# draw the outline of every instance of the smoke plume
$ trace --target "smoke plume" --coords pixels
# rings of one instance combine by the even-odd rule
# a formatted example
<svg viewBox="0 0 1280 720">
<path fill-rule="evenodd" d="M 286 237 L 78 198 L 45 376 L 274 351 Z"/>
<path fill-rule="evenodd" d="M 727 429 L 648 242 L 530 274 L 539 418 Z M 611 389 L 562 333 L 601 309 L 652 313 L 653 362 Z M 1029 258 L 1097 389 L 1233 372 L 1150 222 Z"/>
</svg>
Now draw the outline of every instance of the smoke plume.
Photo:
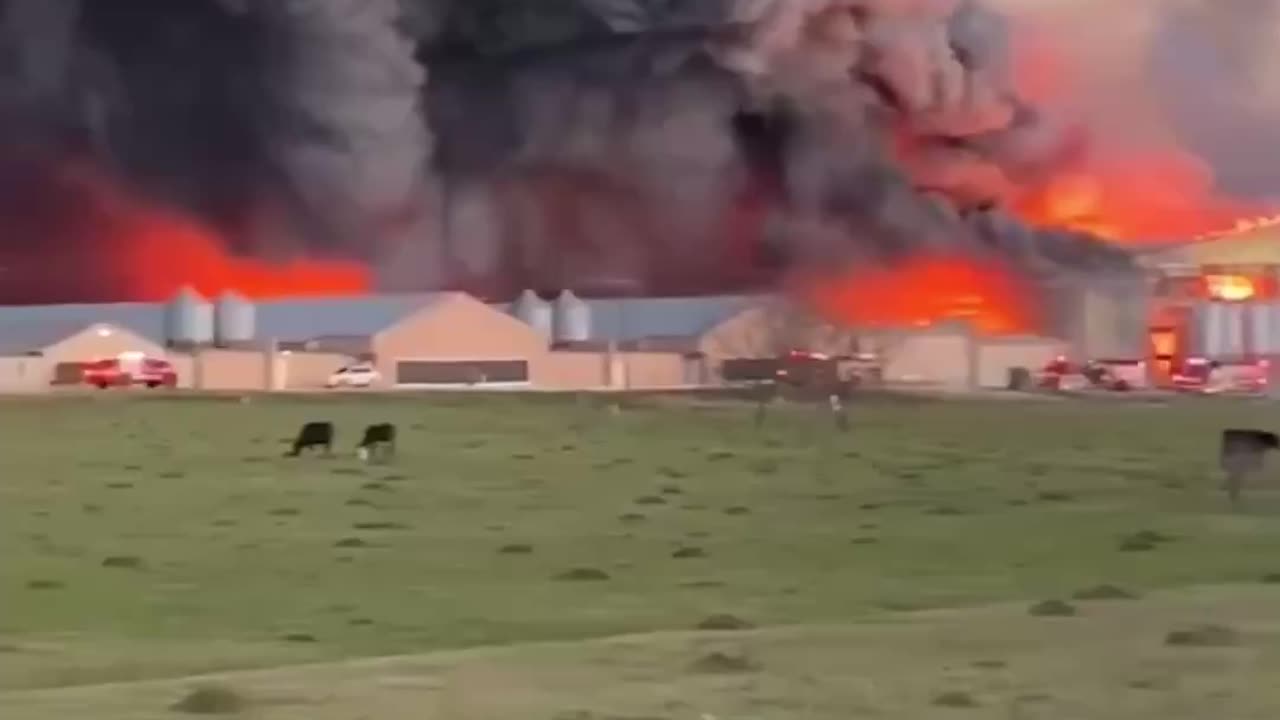
<svg viewBox="0 0 1280 720">
<path fill-rule="evenodd" d="M 1275 139 L 1280 100 L 1269 78 L 1278 58 L 1268 41 L 1277 21 L 1276 2 L 1042 0 L 219 0 L 0 0 L 0 179 L 54 194 L 68 168 L 94 167 L 95 183 L 40 203 L 75 213 L 89 186 L 134 196 L 130 211 L 182 212 L 227 254 L 270 265 L 326 256 L 370 266 L 383 289 L 460 288 L 502 297 L 527 287 L 633 292 L 715 292 L 767 286 L 796 271 L 913 263 L 919 257 L 954 257 L 1001 264 L 1033 278 L 1129 267 L 1128 254 L 1102 239 L 1163 239 L 1198 232 L 1259 208 L 1280 189 L 1278 173 L 1254 148 Z M 0 221 L 24 230 L 0 239 L 0 267 L 40 273 L 68 300 L 87 285 L 59 282 L 58 257 L 87 258 L 104 243 L 90 222 L 62 223 L 46 232 L 14 207 Z M 137 296 L 118 280 L 93 289 L 93 296 Z"/>
</svg>

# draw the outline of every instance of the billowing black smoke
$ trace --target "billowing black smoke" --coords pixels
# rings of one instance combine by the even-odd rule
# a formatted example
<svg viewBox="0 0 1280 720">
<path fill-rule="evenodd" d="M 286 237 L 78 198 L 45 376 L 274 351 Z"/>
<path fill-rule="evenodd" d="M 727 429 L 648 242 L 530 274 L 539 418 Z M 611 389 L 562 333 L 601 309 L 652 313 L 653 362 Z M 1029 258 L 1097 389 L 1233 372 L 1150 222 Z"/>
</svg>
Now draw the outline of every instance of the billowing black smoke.
<svg viewBox="0 0 1280 720">
<path fill-rule="evenodd" d="M 1008 187 L 1040 173 L 1041 127 L 1010 90 L 1001 19 L 970 0 L 930 3 L 893 0 L 300 0 L 0 0 L 0 124 L 0 163 L 7 156 L 92 159 L 152 198 L 182 207 L 222 230 L 235 251 L 271 257 L 298 253 L 356 258 L 374 264 L 385 289 L 456 287 L 502 296 L 524 287 L 627 288 L 629 292 L 711 292 L 774 282 L 785 268 L 856 261 L 889 261 L 924 250 L 996 254 L 1037 273 L 1128 267 L 1127 256 L 1087 236 L 1028 231 L 999 210 Z M 29 233 L 0 243 L 57 243 Z"/>
</svg>

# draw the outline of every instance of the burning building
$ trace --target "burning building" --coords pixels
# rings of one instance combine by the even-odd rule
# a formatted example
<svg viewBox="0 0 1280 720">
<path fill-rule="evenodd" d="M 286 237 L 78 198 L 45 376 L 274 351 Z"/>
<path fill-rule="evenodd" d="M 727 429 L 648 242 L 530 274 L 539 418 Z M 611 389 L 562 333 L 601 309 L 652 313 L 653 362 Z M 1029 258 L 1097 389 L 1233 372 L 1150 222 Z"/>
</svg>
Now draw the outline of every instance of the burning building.
<svg viewBox="0 0 1280 720">
<path fill-rule="evenodd" d="M 792 288 L 834 322 L 870 327 L 921 326 L 963 319 L 987 334 L 1071 336 L 1088 353 L 1127 354 L 1135 269 L 1125 241 L 1187 235 L 1251 204 L 1217 200 L 1280 185 L 1268 168 L 1224 149 L 1273 132 L 1273 97 L 1232 105 L 1241 121 L 1228 131 L 1170 100 L 1188 57 L 1232 57 L 1239 72 L 1196 60 L 1199 75 L 1264 77 L 1266 44 L 1245 32 L 1259 17 L 1221 10 L 1222 3 L 1127 1 L 1103 34 L 1094 2 L 831 0 L 566 0 L 532 4 L 520 0 L 0 0 L 0 302 L 158 300 L 189 284 L 210 295 L 232 288 L 258 298 L 453 289 L 504 302 L 525 288 L 630 296 L 703 295 Z M 1168 53 L 1170 46 L 1233 52 Z"/>
<path fill-rule="evenodd" d="M 1187 242 L 1149 248 L 1140 254 L 1140 262 L 1148 273 L 1151 304 L 1149 313 L 1147 353 L 1151 356 L 1158 379 L 1164 379 L 1186 358 L 1199 357 L 1229 363 L 1273 361 L 1280 357 L 1280 217 L 1243 221 L 1231 232 L 1210 234 Z"/>
</svg>

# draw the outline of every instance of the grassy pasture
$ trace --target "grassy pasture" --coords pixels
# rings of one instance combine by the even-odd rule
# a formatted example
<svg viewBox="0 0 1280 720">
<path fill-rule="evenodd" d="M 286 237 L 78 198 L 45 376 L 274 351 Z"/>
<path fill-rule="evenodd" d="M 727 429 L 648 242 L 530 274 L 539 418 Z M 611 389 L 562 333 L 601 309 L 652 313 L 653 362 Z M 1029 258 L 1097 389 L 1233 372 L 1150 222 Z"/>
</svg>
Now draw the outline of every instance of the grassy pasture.
<svg viewBox="0 0 1280 720">
<path fill-rule="evenodd" d="M 1280 497 L 1259 487 L 1243 513 L 1227 513 L 1213 469 L 1214 433 L 1226 425 L 1280 427 L 1280 410 L 1268 404 L 1212 400 L 1171 403 L 866 400 L 855 407 L 852 432 L 838 435 L 813 409 L 778 409 L 758 431 L 747 406 L 655 398 L 631 401 L 615 415 L 594 399 L 500 396 L 140 399 L 113 395 L 88 398 L 5 400 L 0 405 L 5 450 L 0 467 L 0 715 L 25 719 L 180 717 L 170 705 L 211 672 L 246 698 L 242 716 L 271 718 L 431 717 L 450 718 L 807 718 L 965 716 L 1161 718 L 1277 716 L 1280 645 L 1280 574 Z M 341 449 L 335 458 L 283 459 L 284 439 L 305 419 L 335 420 Z M 361 465 L 350 451 L 363 424 L 386 420 L 401 426 L 401 457 L 388 466 Z M 1166 634 L 1210 623 L 1229 633 L 1222 648 L 1168 646 Z M 1027 607 L 1045 600 L 1066 600 L 1066 611 L 1038 616 Z M 1072 599 L 1106 584 L 1133 598 Z"/>
</svg>

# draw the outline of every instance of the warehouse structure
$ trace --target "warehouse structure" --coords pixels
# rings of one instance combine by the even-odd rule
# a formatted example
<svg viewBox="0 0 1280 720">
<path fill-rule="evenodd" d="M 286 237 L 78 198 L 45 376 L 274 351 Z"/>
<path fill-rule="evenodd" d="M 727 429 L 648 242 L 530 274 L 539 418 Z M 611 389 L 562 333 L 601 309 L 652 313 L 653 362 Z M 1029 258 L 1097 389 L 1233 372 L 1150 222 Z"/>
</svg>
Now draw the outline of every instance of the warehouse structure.
<svg viewBox="0 0 1280 720">
<path fill-rule="evenodd" d="M 1192 241 L 1151 248 L 1139 256 L 1148 273 L 1149 310 L 1144 349 L 1151 359 L 1156 382 L 1160 382 L 1187 357 L 1201 357 L 1230 363 L 1280 359 L 1280 217 L 1244 223 L 1237 231 L 1206 236 Z"/>
<path fill-rule="evenodd" d="M 886 380 L 959 389 L 1003 385 L 1010 366 L 1038 366 L 1063 349 L 1062 342 L 1040 338 L 978 338 L 963 324 L 868 335 L 826 326 L 771 295 L 688 298 L 581 299 L 567 292 L 548 300 L 528 291 L 512 304 L 487 304 L 462 292 L 257 302 L 229 293 L 211 300 L 185 289 L 169 302 L 0 308 L 0 392 L 40 392 L 78 385 L 80 364 L 128 353 L 168 359 L 177 371 L 180 387 L 232 391 L 321 389 L 335 370 L 359 360 L 375 364 L 387 389 L 460 388 L 524 388 L 542 390 L 653 389 L 719 386 L 741 380 L 733 374 L 734 360 L 773 357 L 796 348 L 846 355 L 871 352 L 883 358 Z"/>
</svg>

